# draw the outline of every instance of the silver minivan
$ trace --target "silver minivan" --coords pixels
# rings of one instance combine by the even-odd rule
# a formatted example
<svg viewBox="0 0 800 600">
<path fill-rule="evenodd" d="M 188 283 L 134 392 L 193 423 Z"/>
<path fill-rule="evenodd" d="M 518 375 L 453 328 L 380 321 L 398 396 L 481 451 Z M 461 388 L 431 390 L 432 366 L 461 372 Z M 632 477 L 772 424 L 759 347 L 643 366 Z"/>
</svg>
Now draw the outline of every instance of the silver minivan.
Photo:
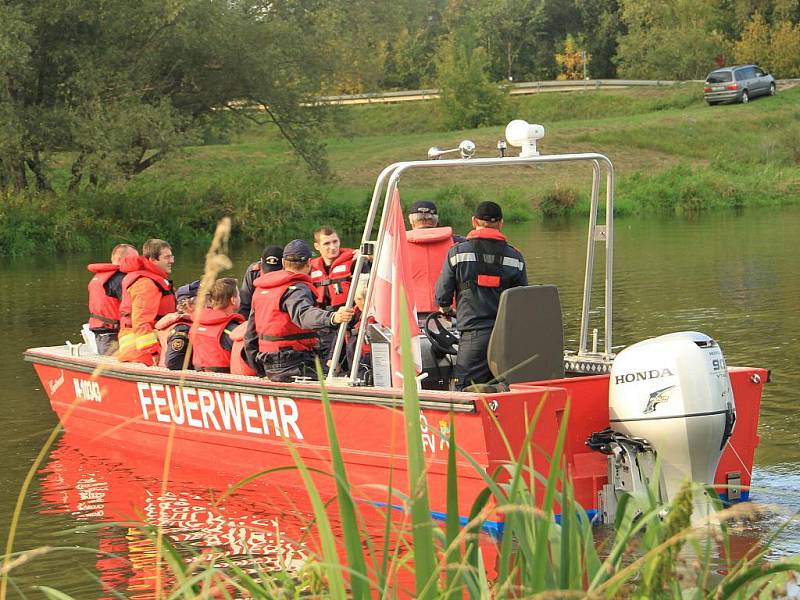
<svg viewBox="0 0 800 600">
<path fill-rule="evenodd" d="M 756 65 L 743 65 L 718 69 L 712 72 L 707 76 L 704 87 L 704 98 L 709 105 L 714 105 L 723 102 L 736 102 L 747 103 L 750 98 L 760 95 L 775 95 L 777 91 L 776 83 L 773 76 Z"/>
</svg>

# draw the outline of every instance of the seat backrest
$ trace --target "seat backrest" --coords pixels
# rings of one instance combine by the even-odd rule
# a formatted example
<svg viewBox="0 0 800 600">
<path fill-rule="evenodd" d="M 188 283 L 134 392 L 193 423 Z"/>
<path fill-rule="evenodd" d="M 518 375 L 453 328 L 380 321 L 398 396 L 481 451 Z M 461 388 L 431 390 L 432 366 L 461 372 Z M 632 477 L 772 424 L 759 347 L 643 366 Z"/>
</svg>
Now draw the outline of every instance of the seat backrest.
<svg viewBox="0 0 800 600">
<path fill-rule="evenodd" d="M 535 285 L 508 289 L 501 296 L 496 320 L 487 351 L 488 365 L 494 377 L 509 384 L 554 379 L 564 377 L 564 348 L 561 306 L 557 287 L 550 285 Z"/>
</svg>

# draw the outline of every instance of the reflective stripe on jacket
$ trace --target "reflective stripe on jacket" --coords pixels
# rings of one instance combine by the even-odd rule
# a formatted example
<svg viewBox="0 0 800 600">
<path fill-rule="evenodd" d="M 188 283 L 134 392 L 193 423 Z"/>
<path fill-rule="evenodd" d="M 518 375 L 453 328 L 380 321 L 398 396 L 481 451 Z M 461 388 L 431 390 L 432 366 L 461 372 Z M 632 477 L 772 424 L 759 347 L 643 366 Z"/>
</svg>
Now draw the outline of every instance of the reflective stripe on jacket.
<svg viewBox="0 0 800 600">
<path fill-rule="evenodd" d="M 307 286 L 313 294 L 312 281 L 308 275 L 282 270 L 264 274 L 255 281 L 255 292 L 253 296 L 252 309 L 258 341 L 259 352 L 266 353 L 276 352 L 282 349 L 290 349 L 298 351 L 311 351 L 318 345 L 318 338 L 315 331 L 301 328 L 293 323 L 289 314 L 281 309 L 281 300 L 287 290 L 295 286 Z"/>
<path fill-rule="evenodd" d="M 189 337 L 192 347 L 192 361 L 195 369 L 200 370 L 230 371 L 231 351 L 225 349 L 221 344 L 220 339 L 225 331 L 230 336 L 235 326 L 244 321 L 243 317 L 237 313 L 227 313 L 222 310 L 206 307 L 202 311 L 195 326 L 190 330 Z"/>
<path fill-rule="evenodd" d="M 119 272 L 119 266 L 111 263 L 94 263 L 87 266 L 88 270 L 95 274 L 89 282 L 88 291 L 89 327 L 93 330 L 101 329 L 112 330 L 119 330 L 119 323 L 120 299 L 107 293 L 106 283 Z"/>
<path fill-rule="evenodd" d="M 141 256 L 124 258 L 121 265 L 121 270 L 127 273 L 123 281 L 123 296 L 120 308 L 119 360 L 153 365 L 160 349 L 156 333 L 154 329 L 155 323 L 160 317 L 175 311 L 175 298 L 172 287 L 172 282 L 167 278 L 167 274 L 157 267 L 149 260 Z"/>
<path fill-rule="evenodd" d="M 326 308 L 337 308 L 345 304 L 352 280 L 354 261 L 354 249 L 343 248 L 330 266 L 326 268 L 323 258 L 319 257 L 310 260 L 311 268 L 310 278 L 313 282 L 319 305 Z"/>
<path fill-rule="evenodd" d="M 435 300 L 438 306 L 451 306 L 455 296 L 457 307 L 457 320 L 459 331 L 469 331 L 493 328 L 501 293 L 508 288 L 527 285 L 524 257 L 512 246 L 508 244 L 505 237 L 500 231 L 488 227 L 470 231 L 466 241 L 457 244 L 450 249 L 436 285 Z"/>
</svg>

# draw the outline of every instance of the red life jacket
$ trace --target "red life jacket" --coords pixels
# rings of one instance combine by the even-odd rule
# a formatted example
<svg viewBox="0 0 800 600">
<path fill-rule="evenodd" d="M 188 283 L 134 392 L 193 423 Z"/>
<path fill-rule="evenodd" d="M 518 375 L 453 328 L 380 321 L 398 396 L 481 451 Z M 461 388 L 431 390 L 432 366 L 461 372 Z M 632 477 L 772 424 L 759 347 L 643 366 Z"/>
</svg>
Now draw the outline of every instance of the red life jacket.
<svg viewBox="0 0 800 600">
<path fill-rule="evenodd" d="M 438 227 L 434 228 L 425 228 L 407 231 L 408 250 L 415 305 L 418 312 L 437 312 L 438 308 L 434 300 L 435 286 L 448 252 L 453 245 L 451 227 Z"/>
<path fill-rule="evenodd" d="M 293 323 L 289 314 L 280 308 L 281 299 L 290 286 L 308 286 L 313 292 L 312 281 L 308 275 L 281 270 L 264 274 L 254 282 L 255 290 L 253 297 L 252 310 L 254 312 L 255 326 L 259 341 L 259 352 L 269 353 L 284 349 L 290 349 L 298 351 L 311 351 L 318 345 L 318 336 L 313 330 L 303 329 Z"/>
<path fill-rule="evenodd" d="M 181 323 L 191 326 L 192 322 L 192 318 L 191 314 L 180 314 L 176 312 L 172 312 L 162 317 L 155 323 L 155 327 L 160 345 L 159 366 L 166 367 L 165 359 L 168 339 L 172 333 L 174 326 Z"/>
<path fill-rule="evenodd" d="M 237 313 L 227 313 L 219 309 L 205 307 L 202 311 L 198 320 L 189 333 L 189 339 L 192 345 L 192 362 L 196 370 L 230 371 L 231 352 L 223 348 L 220 343 L 220 337 L 226 329 L 233 331 L 232 324 L 238 324 L 243 322 L 244 318 Z"/>
<path fill-rule="evenodd" d="M 310 278 L 313 282 L 318 303 L 327 308 L 337 308 L 345 304 L 351 284 L 354 262 L 354 249 L 343 248 L 327 270 L 322 256 L 310 260 L 311 268 Z"/>
<path fill-rule="evenodd" d="M 176 304 L 172 282 L 164 271 L 154 265 L 149 259 L 139 256 L 132 257 L 128 256 L 123 259 L 120 270 L 127 273 L 122 283 L 123 295 L 120 307 L 120 322 L 122 328 L 129 328 L 133 326 L 131 319 L 131 298 L 127 291 L 130 286 L 143 276 L 150 279 L 157 287 L 161 293 L 161 298 L 157 312 L 156 320 L 176 310 Z"/>
<path fill-rule="evenodd" d="M 95 274 L 88 284 L 89 327 L 93 330 L 100 329 L 118 330 L 120 325 L 119 318 L 120 301 L 116 297 L 108 295 L 104 286 L 112 276 L 119 272 L 119 266 L 111 263 L 94 263 L 87 266 L 88 270 Z"/>
<path fill-rule="evenodd" d="M 240 323 L 231 333 L 230 337 L 233 342 L 230 364 L 230 373 L 233 374 L 254 376 L 257 375 L 256 371 L 247 363 L 243 356 L 244 340 L 247 329 L 247 322 Z"/>
</svg>

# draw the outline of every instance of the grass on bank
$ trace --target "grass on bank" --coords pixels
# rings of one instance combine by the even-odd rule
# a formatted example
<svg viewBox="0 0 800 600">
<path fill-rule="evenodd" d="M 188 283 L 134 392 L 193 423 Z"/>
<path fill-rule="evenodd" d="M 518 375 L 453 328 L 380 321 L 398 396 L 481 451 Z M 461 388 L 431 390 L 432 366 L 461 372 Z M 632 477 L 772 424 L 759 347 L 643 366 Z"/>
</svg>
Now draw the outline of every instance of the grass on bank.
<svg viewBox="0 0 800 600">
<path fill-rule="evenodd" d="M 190 148 L 129 181 L 101 190 L 85 190 L 73 195 L 5 194 L 0 197 L 0 254 L 109 248 L 119 241 L 138 243 L 149 237 L 163 237 L 177 244 L 208 241 L 209 224 L 229 215 L 238 238 L 278 244 L 294 237 L 307 237 L 320 223 L 329 223 L 346 232 L 360 230 L 375 177 L 386 165 L 399 160 L 424 159 L 429 146 L 450 148 L 466 137 L 476 142 L 479 156 L 494 155 L 502 126 L 455 132 L 442 131 L 436 101 L 395 104 L 342 107 L 345 125 L 325 136 L 334 179 L 322 183 L 310 175 L 272 128 L 251 126 L 229 143 Z M 706 106 L 699 85 L 688 84 L 665 88 L 537 94 L 511 98 L 515 116 L 544 124 L 548 134 L 539 144 L 543 153 L 594 151 L 606 154 L 614 161 L 617 174 L 616 212 L 620 215 L 652 212 L 672 214 L 703 210 L 797 203 L 800 193 L 800 87 L 780 92 L 776 97 L 757 99 L 746 105 Z M 430 196 L 440 204 L 443 220 L 461 230 L 475 202 L 491 198 L 504 204 L 510 222 L 587 212 L 590 171 L 587 166 L 550 166 L 508 169 L 412 172 L 403 177 L 404 202 Z M 63 172 L 67 163 L 52 165 L 56 172 Z"/>
</svg>

